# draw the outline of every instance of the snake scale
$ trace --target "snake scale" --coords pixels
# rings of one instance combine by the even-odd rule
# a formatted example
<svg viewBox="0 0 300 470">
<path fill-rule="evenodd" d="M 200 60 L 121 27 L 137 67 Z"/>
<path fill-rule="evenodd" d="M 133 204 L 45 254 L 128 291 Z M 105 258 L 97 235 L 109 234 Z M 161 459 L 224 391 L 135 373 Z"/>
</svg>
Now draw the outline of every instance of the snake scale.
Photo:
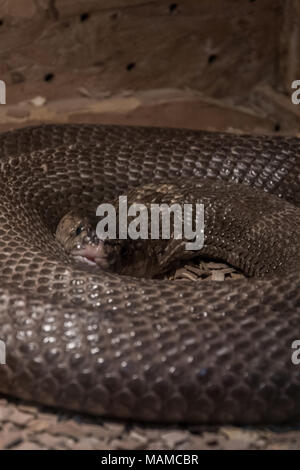
<svg viewBox="0 0 300 470">
<path fill-rule="evenodd" d="M 281 422 L 300 418 L 300 368 L 291 362 L 291 343 L 300 337 L 300 244 L 298 237 L 300 226 L 300 140 L 294 137 L 236 135 L 172 129 L 90 125 L 46 125 L 9 131 L 0 136 L 0 335 L 6 346 L 6 365 L 0 365 L 0 391 L 4 394 L 56 407 L 118 418 L 163 422 L 238 423 Z M 212 191 L 207 200 L 208 228 L 206 242 L 212 246 L 213 254 L 241 267 L 254 277 L 228 282 L 185 282 L 137 278 L 103 271 L 91 272 L 73 263 L 54 237 L 56 227 L 62 216 L 72 208 L 86 208 L 114 198 L 139 185 L 169 180 L 190 182 L 193 198 L 193 179 L 211 182 L 216 191 L 215 202 L 211 205 Z M 227 220 L 215 218 L 216 206 Z"/>
</svg>

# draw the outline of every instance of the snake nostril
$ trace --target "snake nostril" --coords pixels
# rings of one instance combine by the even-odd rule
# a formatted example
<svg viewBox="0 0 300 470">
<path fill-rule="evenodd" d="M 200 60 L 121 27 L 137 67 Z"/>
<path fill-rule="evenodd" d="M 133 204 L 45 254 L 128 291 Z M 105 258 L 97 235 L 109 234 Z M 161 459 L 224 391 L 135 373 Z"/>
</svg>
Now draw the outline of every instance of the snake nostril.
<svg viewBox="0 0 300 470">
<path fill-rule="evenodd" d="M 85 235 L 83 239 L 83 243 L 85 244 L 89 244 L 91 241 L 91 237 L 89 235 Z"/>
</svg>

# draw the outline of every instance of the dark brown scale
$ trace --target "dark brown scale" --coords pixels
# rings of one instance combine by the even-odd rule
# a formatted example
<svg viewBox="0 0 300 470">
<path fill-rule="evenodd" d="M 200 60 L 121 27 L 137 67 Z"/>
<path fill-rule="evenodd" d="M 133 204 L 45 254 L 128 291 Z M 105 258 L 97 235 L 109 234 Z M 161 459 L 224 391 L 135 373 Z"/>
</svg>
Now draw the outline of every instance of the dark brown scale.
<svg viewBox="0 0 300 470">
<path fill-rule="evenodd" d="M 6 365 L 0 365 L 0 392 L 46 404 L 97 414 L 132 419 L 176 422 L 280 422 L 300 418 L 300 367 L 291 363 L 292 341 L 300 339 L 299 238 L 300 165 L 299 154 L 300 141 L 296 138 L 247 136 L 180 130 L 90 125 L 51 125 L 17 130 L 0 136 L 0 282 L 0 338 L 6 342 Z M 110 201 L 130 188 L 149 183 L 158 183 L 167 177 L 182 182 L 187 196 L 195 178 L 221 180 L 217 185 L 207 184 L 204 196 L 215 203 L 209 205 L 207 235 L 211 241 L 209 253 L 240 265 L 248 274 L 262 277 L 221 283 L 173 282 L 133 278 L 103 271 L 91 273 L 75 265 L 54 237 L 56 227 L 62 216 L 71 210 L 92 211 L 101 202 Z M 225 227 L 213 216 L 226 205 L 231 206 Z M 270 198 L 261 191 L 251 191 L 245 184 L 275 195 Z"/>
</svg>

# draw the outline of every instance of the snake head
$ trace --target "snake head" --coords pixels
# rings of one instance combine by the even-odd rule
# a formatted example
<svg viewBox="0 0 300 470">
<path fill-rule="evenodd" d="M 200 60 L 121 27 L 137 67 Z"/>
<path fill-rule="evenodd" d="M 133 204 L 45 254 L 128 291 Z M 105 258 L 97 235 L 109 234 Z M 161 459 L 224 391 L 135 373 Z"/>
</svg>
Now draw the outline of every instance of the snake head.
<svg viewBox="0 0 300 470">
<path fill-rule="evenodd" d="M 129 276 L 152 278 L 164 272 L 170 267 L 169 254 L 174 252 L 174 245 L 178 244 L 176 240 L 170 240 L 168 244 L 166 240 L 140 240 L 99 238 L 96 233 L 96 228 L 97 222 L 96 217 L 81 214 L 74 212 L 68 212 L 60 221 L 57 227 L 55 236 L 57 240 L 74 260 L 94 268 L 102 268 L 103 270 Z"/>
<path fill-rule="evenodd" d="M 69 254 L 77 261 L 93 266 L 97 266 L 109 271 L 119 272 L 127 262 L 128 249 L 126 240 L 99 239 L 95 231 L 96 222 L 92 216 L 81 215 L 75 212 L 71 211 L 64 216 L 60 221 L 56 230 L 55 237 L 65 250 Z"/>
</svg>

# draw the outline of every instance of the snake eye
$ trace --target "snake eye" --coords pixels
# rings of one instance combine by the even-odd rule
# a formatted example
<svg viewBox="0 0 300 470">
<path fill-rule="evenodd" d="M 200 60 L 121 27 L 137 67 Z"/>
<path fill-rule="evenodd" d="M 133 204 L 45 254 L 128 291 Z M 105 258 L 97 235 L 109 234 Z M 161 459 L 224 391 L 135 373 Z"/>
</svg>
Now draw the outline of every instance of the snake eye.
<svg viewBox="0 0 300 470">
<path fill-rule="evenodd" d="M 83 225 L 79 225 L 76 230 L 75 234 L 77 235 L 75 236 L 79 236 L 82 232 L 84 229 Z"/>
</svg>

